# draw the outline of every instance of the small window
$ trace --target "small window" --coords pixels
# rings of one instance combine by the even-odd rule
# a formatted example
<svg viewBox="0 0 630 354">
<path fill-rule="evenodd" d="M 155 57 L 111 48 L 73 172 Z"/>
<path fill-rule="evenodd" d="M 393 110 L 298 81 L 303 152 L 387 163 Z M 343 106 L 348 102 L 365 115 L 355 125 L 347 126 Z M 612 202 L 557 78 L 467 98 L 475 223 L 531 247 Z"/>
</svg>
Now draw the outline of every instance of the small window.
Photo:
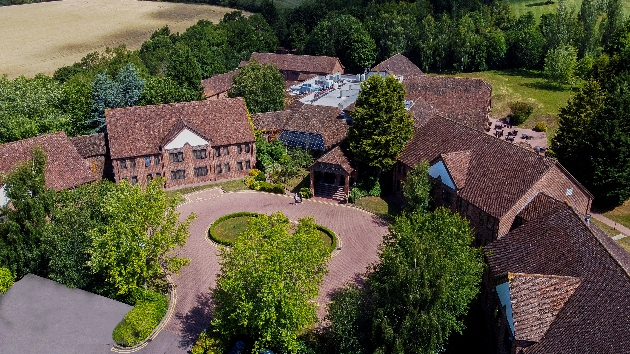
<svg viewBox="0 0 630 354">
<path fill-rule="evenodd" d="M 159 165 L 160 163 L 160 155 L 155 155 L 154 158 L 154 165 Z"/>
<path fill-rule="evenodd" d="M 237 170 L 242 171 L 243 169 L 243 163 L 242 161 L 238 161 L 237 164 Z"/>
<path fill-rule="evenodd" d="M 226 146 L 224 147 L 223 148 L 223 154 L 224 156 L 229 155 L 229 148 L 230 147 Z"/>
<path fill-rule="evenodd" d="M 215 156 L 217 156 L 217 157 L 221 155 L 221 151 L 220 147 L 216 147 L 215 150 Z"/>
<path fill-rule="evenodd" d="M 145 167 L 149 167 L 151 164 L 151 158 L 150 156 L 146 156 L 145 159 Z"/>
<path fill-rule="evenodd" d="M 245 166 L 246 170 L 250 170 L 251 168 L 250 160 L 246 160 L 245 162 Z"/>
<path fill-rule="evenodd" d="M 196 160 L 202 159 L 206 159 L 207 157 L 207 150 L 205 149 L 197 149 L 193 150 L 194 159 L 198 159 Z"/>
<path fill-rule="evenodd" d="M 152 181 L 153 177 L 152 174 L 147 174 L 147 180 L 148 182 Z"/>
<path fill-rule="evenodd" d="M 237 153 L 240 154 L 242 153 L 242 147 L 239 143 L 237 146 Z"/>
<path fill-rule="evenodd" d="M 125 159 L 121 159 L 119 163 L 120 163 L 120 169 L 127 169 L 126 159 L 125 161 Z"/>
<path fill-rule="evenodd" d="M 137 168 L 136 167 L 136 159 L 134 158 L 130 159 L 129 160 L 130 164 L 130 168 L 133 169 Z"/>
<path fill-rule="evenodd" d="M 171 171 L 171 179 L 174 180 L 181 180 L 185 179 L 185 170 L 174 170 L 176 171 Z"/>
<path fill-rule="evenodd" d="M 131 179 L 131 184 L 133 185 L 137 184 L 138 180 L 137 176 L 132 176 Z"/>
<path fill-rule="evenodd" d="M 221 174 L 222 172 L 222 168 L 221 164 L 217 164 L 216 167 L 216 172 L 217 174 Z"/>
<path fill-rule="evenodd" d="M 225 163 L 224 165 L 224 169 L 225 173 L 229 173 L 230 171 L 230 167 L 229 163 Z"/>
<path fill-rule="evenodd" d="M 197 177 L 207 176 L 208 172 L 208 170 L 207 166 L 201 166 L 199 167 L 195 167 L 194 170 L 194 176 Z"/>
<path fill-rule="evenodd" d="M 245 148 L 245 152 L 248 153 L 250 152 L 250 144 L 248 143 L 246 143 L 244 144 Z"/>
<path fill-rule="evenodd" d="M 157 178 L 161 177 L 161 173 L 160 172 L 156 172 L 158 173 L 155 173 L 156 178 Z"/>
<path fill-rule="evenodd" d="M 183 152 L 179 151 L 181 152 L 177 152 L 169 153 L 169 159 L 171 163 L 174 163 L 183 162 L 184 160 Z"/>
</svg>

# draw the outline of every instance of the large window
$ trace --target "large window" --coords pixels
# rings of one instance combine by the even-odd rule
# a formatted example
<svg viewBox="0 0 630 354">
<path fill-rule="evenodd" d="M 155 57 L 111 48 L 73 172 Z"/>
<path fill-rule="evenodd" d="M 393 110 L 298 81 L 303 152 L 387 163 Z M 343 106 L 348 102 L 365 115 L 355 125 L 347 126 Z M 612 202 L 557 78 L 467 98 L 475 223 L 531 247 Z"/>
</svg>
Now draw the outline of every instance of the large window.
<svg viewBox="0 0 630 354">
<path fill-rule="evenodd" d="M 221 164 L 217 164 L 216 167 L 216 172 L 217 174 L 221 174 L 222 172 L 222 166 Z"/>
<path fill-rule="evenodd" d="M 224 146 L 223 149 L 223 153 L 224 157 L 225 155 L 229 155 L 229 148 L 228 146 Z"/>
<path fill-rule="evenodd" d="M 242 171 L 243 169 L 243 163 L 242 161 L 238 161 L 237 164 L 237 170 Z"/>
<path fill-rule="evenodd" d="M 245 167 L 248 171 L 249 170 L 251 169 L 251 165 L 250 160 L 246 160 L 245 163 Z"/>
<path fill-rule="evenodd" d="M 171 171 L 171 179 L 174 180 L 181 180 L 185 179 L 185 170 L 174 170 L 176 171 Z"/>
<path fill-rule="evenodd" d="M 138 183 L 138 179 L 137 176 L 132 176 L 131 179 L 131 184 L 134 185 Z"/>
<path fill-rule="evenodd" d="M 198 167 L 195 167 L 194 170 L 194 176 L 196 177 L 200 177 L 207 176 L 208 174 L 208 170 L 207 166 L 202 166 Z"/>
<path fill-rule="evenodd" d="M 181 152 L 175 152 L 169 153 L 169 159 L 171 163 L 183 162 L 184 161 L 184 157 L 183 152 L 179 151 Z"/>
<path fill-rule="evenodd" d="M 245 152 L 248 153 L 250 152 L 250 144 L 248 143 L 243 144 L 245 145 Z"/>
<path fill-rule="evenodd" d="M 129 158 L 129 164 L 131 169 L 135 169 L 136 167 L 136 160 L 135 158 L 131 158 L 130 160 Z"/>
<path fill-rule="evenodd" d="M 221 155 L 221 151 L 220 147 L 215 147 L 215 156 L 217 156 L 217 157 Z"/>
<path fill-rule="evenodd" d="M 151 164 L 151 158 L 150 156 L 146 156 L 145 159 L 145 167 L 149 167 Z"/>
<path fill-rule="evenodd" d="M 237 153 L 240 154 L 242 153 L 242 147 L 239 143 L 237 146 Z"/>
<path fill-rule="evenodd" d="M 160 155 L 155 155 L 154 158 L 154 165 L 159 165 L 160 163 Z"/>
<path fill-rule="evenodd" d="M 198 159 L 196 160 L 202 159 L 206 159 L 207 157 L 207 150 L 205 149 L 194 149 L 193 152 L 194 159 Z"/>
</svg>

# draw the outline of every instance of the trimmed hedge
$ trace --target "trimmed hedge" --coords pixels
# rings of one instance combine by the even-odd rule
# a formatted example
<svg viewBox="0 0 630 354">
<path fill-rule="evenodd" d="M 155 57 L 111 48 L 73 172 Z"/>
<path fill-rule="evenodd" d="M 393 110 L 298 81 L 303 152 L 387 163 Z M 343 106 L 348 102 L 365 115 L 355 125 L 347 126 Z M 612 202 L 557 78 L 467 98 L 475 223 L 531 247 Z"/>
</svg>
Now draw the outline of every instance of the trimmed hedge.
<svg viewBox="0 0 630 354">
<path fill-rule="evenodd" d="M 120 323 L 116 327 L 113 332 L 112 337 L 117 344 L 126 347 L 130 347 L 138 344 L 148 338 L 158 325 L 168 310 L 168 300 L 166 296 L 146 289 L 136 302 L 135 306 L 128 312 Z"/>
<path fill-rule="evenodd" d="M 247 216 L 252 217 L 261 215 L 261 214 L 250 212 L 238 212 L 236 213 L 228 214 L 223 216 L 219 218 L 211 225 L 209 229 L 208 234 L 211 240 L 222 245 L 227 246 L 232 246 L 232 242 L 217 237 L 214 231 L 217 225 L 223 221 L 233 218 L 238 217 Z"/>
<path fill-rule="evenodd" d="M 330 247 L 329 248 L 329 252 L 330 252 L 334 251 L 337 246 L 337 238 L 335 233 L 329 229 L 325 227 L 320 225 L 316 225 L 316 228 L 321 231 L 325 233 L 331 238 L 332 242 Z"/>
</svg>

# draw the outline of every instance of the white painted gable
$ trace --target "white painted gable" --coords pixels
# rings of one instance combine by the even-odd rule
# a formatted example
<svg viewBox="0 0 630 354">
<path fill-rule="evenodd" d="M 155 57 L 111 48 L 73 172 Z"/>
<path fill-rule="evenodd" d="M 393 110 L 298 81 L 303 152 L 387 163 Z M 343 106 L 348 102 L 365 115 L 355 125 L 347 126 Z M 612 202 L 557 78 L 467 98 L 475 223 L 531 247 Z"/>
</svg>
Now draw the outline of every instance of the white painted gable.
<svg viewBox="0 0 630 354">
<path fill-rule="evenodd" d="M 189 144 L 191 146 L 196 146 L 209 145 L 209 142 L 202 138 L 200 136 L 185 128 L 169 143 L 165 147 L 166 150 L 172 149 L 176 149 L 183 148 L 185 144 Z"/>
<path fill-rule="evenodd" d="M 6 197 L 5 185 L 3 185 L 0 189 L 0 207 L 3 207 L 8 204 L 9 200 L 7 196 Z"/>
<path fill-rule="evenodd" d="M 441 177 L 442 183 L 448 186 L 454 190 L 456 189 L 455 185 L 450 176 L 442 160 L 438 162 L 431 166 L 429 170 L 429 175 L 434 178 Z"/>
</svg>

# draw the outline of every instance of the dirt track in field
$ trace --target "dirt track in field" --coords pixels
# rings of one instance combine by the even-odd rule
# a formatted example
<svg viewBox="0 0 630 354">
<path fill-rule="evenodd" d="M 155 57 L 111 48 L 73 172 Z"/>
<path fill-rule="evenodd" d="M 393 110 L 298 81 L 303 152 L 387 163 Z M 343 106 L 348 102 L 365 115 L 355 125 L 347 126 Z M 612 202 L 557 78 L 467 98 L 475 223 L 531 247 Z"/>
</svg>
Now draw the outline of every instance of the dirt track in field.
<svg viewBox="0 0 630 354">
<path fill-rule="evenodd" d="M 51 76 L 57 68 L 74 63 L 89 53 L 124 44 L 130 49 L 139 49 L 140 45 L 158 28 L 168 25 L 172 32 L 181 32 L 202 18 L 216 23 L 232 9 L 206 5 L 185 4 L 129 0 L 64 0 L 51 2 L 0 7 L 0 76 L 4 74 L 11 78 L 23 75 L 30 78 L 40 72 Z"/>
</svg>

